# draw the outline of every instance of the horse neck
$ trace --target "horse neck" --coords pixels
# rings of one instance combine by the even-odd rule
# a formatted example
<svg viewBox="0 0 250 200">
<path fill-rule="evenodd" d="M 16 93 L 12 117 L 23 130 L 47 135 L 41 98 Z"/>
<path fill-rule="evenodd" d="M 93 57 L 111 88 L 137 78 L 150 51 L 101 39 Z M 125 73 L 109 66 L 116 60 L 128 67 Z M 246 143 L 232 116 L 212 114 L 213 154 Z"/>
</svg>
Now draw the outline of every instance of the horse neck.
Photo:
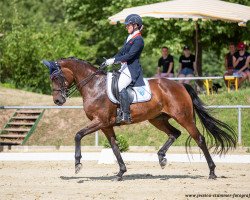
<svg viewBox="0 0 250 200">
<path fill-rule="evenodd" d="M 82 84 L 78 87 L 79 91 L 80 92 L 83 99 L 83 103 L 90 104 L 88 103 L 93 102 L 97 99 L 105 98 L 105 84 L 106 86 L 105 76 L 101 74 L 97 74 L 93 76 L 92 77 L 86 84 Z M 95 73 L 97 71 L 95 70 L 89 73 L 87 77 L 89 77 Z M 87 79 L 89 79 L 85 77 L 85 81 Z M 80 81 L 82 80 L 84 79 L 80 79 Z"/>
<path fill-rule="evenodd" d="M 79 61 L 71 59 L 63 59 L 59 61 L 59 63 L 63 71 L 66 78 L 71 79 L 77 83 L 81 82 L 80 81 L 96 71 L 96 68 L 89 64 L 84 62 L 85 61 Z"/>
<path fill-rule="evenodd" d="M 104 76 L 102 75 L 97 75 L 93 76 L 88 82 L 88 77 L 89 77 L 94 74 L 97 70 L 95 67 L 90 64 L 86 62 L 86 63 L 82 61 L 78 62 L 79 61 L 73 61 L 63 66 L 68 69 L 72 72 L 74 79 L 75 83 L 77 86 L 80 93 L 83 98 L 84 99 L 93 98 L 96 96 L 97 96 L 98 91 L 95 92 L 95 85 L 98 85 L 98 87 L 102 87 L 103 84 L 104 86 Z"/>
<path fill-rule="evenodd" d="M 80 64 L 76 64 L 73 70 L 73 72 L 75 80 L 76 85 L 82 85 L 81 82 L 88 79 L 88 77 L 89 77 L 97 71 L 97 69 L 91 65 L 87 63 L 85 64 L 86 63 L 82 63 Z M 88 81 L 90 82 L 93 80 Z"/>
</svg>

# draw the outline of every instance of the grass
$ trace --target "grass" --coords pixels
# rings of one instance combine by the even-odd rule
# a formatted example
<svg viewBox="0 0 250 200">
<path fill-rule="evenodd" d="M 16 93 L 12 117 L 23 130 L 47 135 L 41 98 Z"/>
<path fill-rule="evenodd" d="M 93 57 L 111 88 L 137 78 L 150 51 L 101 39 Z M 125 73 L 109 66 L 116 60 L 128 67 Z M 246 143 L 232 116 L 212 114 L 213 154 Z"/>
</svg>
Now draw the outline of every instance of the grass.
<svg viewBox="0 0 250 200">
<path fill-rule="evenodd" d="M 74 145 L 74 137 L 75 133 L 84 127 L 89 121 L 81 109 L 72 109 L 56 110 L 46 110 L 42 118 L 33 134 L 27 143 L 29 145 L 51 145 L 55 146 L 66 145 Z M 157 148 L 161 146 L 167 139 L 167 135 L 153 127 L 149 122 L 143 122 L 141 123 L 128 126 L 116 127 L 115 130 L 117 134 L 122 134 L 130 145 L 147 146 L 154 146 Z M 51 96 L 38 94 L 30 92 L 0 86 L 0 105 L 54 105 Z M 218 94 L 209 96 L 205 95 L 200 95 L 200 98 L 208 105 L 250 105 L 250 87 L 236 92 L 227 93 L 225 90 Z M 215 117 L 225 122 L 231 126 L 237 131 L 237 109 L 214 109 L 212 112 Z M 242 128 L 243 146 L 250 146 L 250 109 L 242 109 Z M 173 120 L 170 122 L 177 128 L 181 130 L 182 134 L 174 144 L 175 145 L 184 145 L 187 137 L 188 137 L 188 133 Z M 14 111 L 15 110 L 0 110 L 0 126 L 2 127 L 7 121 Z M 65 105 L 82 105 L 82 99 L 79 97 L 73 97 L 67 101 Z M 82 141 L 82 145 L 94 145 L 94 134 L 85 137 Z M 100 145 L 104 142 L 105 138 L 103 134 L 100 133 Z M 199 129 L 202 130 L 200 124 L 198 124 Z"/>
</svg>

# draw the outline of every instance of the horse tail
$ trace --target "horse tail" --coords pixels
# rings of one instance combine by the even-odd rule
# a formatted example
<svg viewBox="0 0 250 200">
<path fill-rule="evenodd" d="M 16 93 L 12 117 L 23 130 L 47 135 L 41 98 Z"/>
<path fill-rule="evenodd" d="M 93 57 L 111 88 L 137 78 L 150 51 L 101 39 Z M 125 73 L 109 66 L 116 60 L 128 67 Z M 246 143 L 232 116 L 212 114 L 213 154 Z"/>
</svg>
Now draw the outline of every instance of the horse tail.
<svg viewBox="0 0 250 200">
<path fill-rule="evenodd" d="M 207 136 L 208 136 L 209 140 L 206 142 L 210 143 L 211 147 L 214 146 L 215 148 L 214 153 L 223 154 L 227 153 L 228 149 L 235 148 L 236 146 L 237 137 L 235 131 L 227 124 L 213 117 L 209 112 L 207 108 L 205 108 L 205 105 L 198 96 L 194 90 L 191 86 L 187 84 L 183 84 L 185 88 L 189 94 L 192 100 L 194 109 L 196 112 L 200 120 L 203 127 L 203 133 L 205 128 Z M 191 141 L 190 135 L 186 142 L 186 148 L 188 144 L 190 147 L 190 139 Z"/>
</svg>

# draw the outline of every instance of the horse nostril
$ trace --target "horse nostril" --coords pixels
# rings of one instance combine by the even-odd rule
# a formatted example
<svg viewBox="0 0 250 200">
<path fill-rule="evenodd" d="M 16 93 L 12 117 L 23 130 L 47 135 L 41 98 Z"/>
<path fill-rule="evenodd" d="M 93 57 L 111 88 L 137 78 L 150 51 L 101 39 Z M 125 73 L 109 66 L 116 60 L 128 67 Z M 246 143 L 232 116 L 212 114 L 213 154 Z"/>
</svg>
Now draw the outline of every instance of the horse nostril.
<svg viewBox="0 0 250 200">
<path fill-rule="evenodd" d="M 57 99 L 53 102 L 56 104 L 60 103 L 61 102 Z"/>
</svg>

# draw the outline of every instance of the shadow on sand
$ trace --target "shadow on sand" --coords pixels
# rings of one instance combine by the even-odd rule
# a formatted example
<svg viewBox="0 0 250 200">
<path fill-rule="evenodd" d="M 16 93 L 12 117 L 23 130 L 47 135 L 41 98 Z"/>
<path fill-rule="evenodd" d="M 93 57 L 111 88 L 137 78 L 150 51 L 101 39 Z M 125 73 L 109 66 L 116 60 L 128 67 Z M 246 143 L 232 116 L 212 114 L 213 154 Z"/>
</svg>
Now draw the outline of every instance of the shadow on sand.
<svg viewBox="0 0 250 200">
<path fill-rule="evenodd" d="M 125 175 L 123 176 L 123 180 L 148 180 L 160 180 L 177 179 L 195 179 L 206 178 L 208 177 L 197 175 L 160 175 L 142 174 L 132 174 L 130 175 Z M 68 176 L 60 176 L 60 179 L 65 180 L 79 180 L 78 183 L 81 183 L 85 181 L 97 181 L 95 180 L 102 181 L 106 181 L 113 180 L 116 178 L 115 174 L 114 176 L 110 176 L 92 177 L 86 177 Z"/>
</svg>

